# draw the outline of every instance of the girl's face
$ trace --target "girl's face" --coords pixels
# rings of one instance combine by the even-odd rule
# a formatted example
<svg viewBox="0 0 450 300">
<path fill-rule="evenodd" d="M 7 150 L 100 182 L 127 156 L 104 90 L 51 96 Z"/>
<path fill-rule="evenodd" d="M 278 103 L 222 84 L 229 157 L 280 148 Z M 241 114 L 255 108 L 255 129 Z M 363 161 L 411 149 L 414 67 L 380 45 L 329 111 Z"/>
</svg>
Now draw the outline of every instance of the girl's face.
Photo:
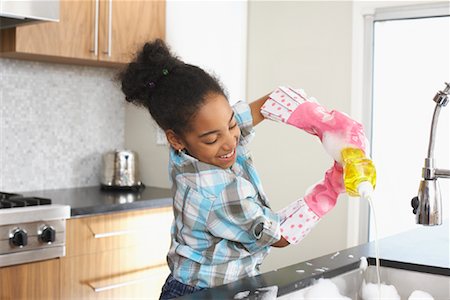
<svg viewBox="0 0 450 300">
<path fill-rule="evenodd" d="M 236 159 L 236 149 L 240 136 L 240 130 L 235 119 L 233 110 L 224 96 L 219 94 L 210 94 L 206 99 L 205 103 L 194 117 L 191 124 L 192 130 L 184 134 L 182 138 L 179 138 L 179 148 L 171 142 L 175 149 L 184 149 L 192 156 L 203 162 L 225 169 L 231 167 L 234 163 Z"/>
</svg>

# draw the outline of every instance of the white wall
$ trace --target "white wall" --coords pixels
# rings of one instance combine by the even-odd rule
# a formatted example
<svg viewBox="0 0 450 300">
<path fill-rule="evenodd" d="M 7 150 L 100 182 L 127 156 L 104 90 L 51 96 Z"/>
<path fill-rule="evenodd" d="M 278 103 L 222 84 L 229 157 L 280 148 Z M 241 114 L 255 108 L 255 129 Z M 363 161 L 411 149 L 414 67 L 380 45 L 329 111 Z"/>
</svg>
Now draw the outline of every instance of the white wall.
<svg viewBox="0 0 450 300">
<path fill-rule="evenodd" d="M 185 62 L 199 66 L 219 77 L 228 92 L 229 98 L 232 103 L 245 98 L 245 89 L 246 47 L 247 23 L 247 1 L 168 1 L 167 3 L 166 28 L 166 41 L 173 51 Z M 169 187 L 167 168 L 168 148 L 163 145 L 156 145 L 156 128 L 147 111 L 127 105 L 126 112 L 125 141 L 126 146 L 138 152 L 140 161 L 142 181 L 147 185 L 163 187 Z"/>
<path fill-rule="evenodd" d="M 352 7 L 351 2 L 325 2 L 315 1 L 275 2 L 251 1 L 249 7 L 248 62 L 247 93 L 249 101 L 256 99 L 280 85 L 288 85 L 305 89 L 308 94 L 315 97 L 326 107 L 350 113 L 351 79 L 351 37 Z M 303 195 L 307 188 L 321 179 L 332 162 L 316 138 L 294 128 L 266 121 L 256 128 L 257 134 L 252 146 L 254 161 L 274 210 L 280 209 Z M 280 249 L 274 249 L 264 263 L 262 270 L 267 271 L 346 248 L 347 216 L 347 197 L 340 197 L 337 207 L 324 218 L 305 240 L 298 245 Z"/>
</svg>

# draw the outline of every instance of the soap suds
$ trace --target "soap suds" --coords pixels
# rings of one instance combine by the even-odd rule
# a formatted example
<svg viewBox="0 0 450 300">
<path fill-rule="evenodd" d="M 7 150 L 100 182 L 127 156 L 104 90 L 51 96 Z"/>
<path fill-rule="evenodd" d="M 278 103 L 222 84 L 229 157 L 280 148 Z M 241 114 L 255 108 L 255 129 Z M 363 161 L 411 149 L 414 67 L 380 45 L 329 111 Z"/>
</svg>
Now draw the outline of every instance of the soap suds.
<svg viewBox="0 0 450 300">
<path fill-rule="evenodd" d="M 249 296 L 250 292 L 251 291 L 243 291 L 241 292 L 240 292 L 235 295 L 234 295 L 233 299 L 237 299 L 238 300 L 243 299 Z"/>
<path fill-rule="evenodd" d="M 434 299 L 431 295 L 426 292 L 418 290 L 414 290 L 408 298 L 408 300 L 434 300 Z"/>
<path fill-rule="evenodd" d="M 271 286 L 267 287 L 257 288 L 254 292 L 246 291 L 242 291 L 234 295 L 233 299 L 238 300 L 246 299 L 250 297 L 250 296 L 255 297 L 257 298 L 255 299 L 266 300 L 273 300 L 277 298 L 278 288 L 278 286 Z"/>
<path fill-rule="evenodd" d="M 350 300 L 352 299 L 341 295 L 336 285 L 329 279 L 324 279 L 320 278 L 317 283 L 310 288 L 305 291 L 304 298 L 305 300 L 327 299 L 335 299 Z"/>
<path fill-rule="evenodd" d="M 316 268 L 315 271 L 320 272 L 325 272 L 325 270 L 321 268 Z"/>
<path fill-rule="evenodd" d="M 363 282 L 362 289 L 362 295 L 361 295 L 363 300 L 375 300 L 384 299 L 395 300 L 399 300 L 401 299 L 396 289 L 393 285 L 379 284 L 381 285 L 370 283 L 366 284 L 364 280 Z"/>
<path fill-rule="evenodd" d="M 278 290 L 278 286 L 268 286 L 270 287 L 258 288 L 257 291 L 264 293 L 257 299 L 266 300 L 275 300 L 277 297 Z"/>
<path fill-rule="evenodd" d="M 367 261 L 366 257 L 361 257 L 360 260 L 360 264 L 359 268 L 363 270 L 364 272 L 367 269 L 368 265 L 368 261 Z"/>
<path fill-rule="evenodd" d="M 337 252 L 333 255 L 332 254 L 331 259 L 333 259 L 339 255 L 340 255 L 340 252 L 339 251 Z"/>
</svg>

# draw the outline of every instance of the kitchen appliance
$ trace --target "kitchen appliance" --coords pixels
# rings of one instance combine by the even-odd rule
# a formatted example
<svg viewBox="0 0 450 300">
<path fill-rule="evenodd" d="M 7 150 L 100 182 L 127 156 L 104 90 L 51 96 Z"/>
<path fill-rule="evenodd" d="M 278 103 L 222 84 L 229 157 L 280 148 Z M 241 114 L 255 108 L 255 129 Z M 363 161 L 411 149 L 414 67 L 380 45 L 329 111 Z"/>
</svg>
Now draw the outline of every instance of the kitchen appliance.
<svg viewBox="0 0 450 300">
<path fill-rule="evenodd" d="M 138 164 L 138 155 L 134 151 L 126 150 L 116 150 L 108 152 L 103 155 L 103 172 L 101 182 L 102 189 L 134 190 L 139 190 L 145 187 L 140 180 Z"/>
<path fill-rule="evenodd" d="M 0 0 L 0 29 L 12 28 L 21 25 L 39 21 L 50 21 L 59 22 L 59 0 L 47 0 L 43 1 L 39 0 Z"/>
<path fill-rule="evenodd" d="M 0 192 L 0 267 L 55 258 L 65 256 L 65 235 L 66 219 L 70 217 L 70 206 L 66 205 L 52 204 L 51 199 L 35 197 L 25 197 L 19 194 L 8 193 Z"/>
<path fill-rule="evenodd" d="M 436 104 L 432 119 L 427 157 L 425 160 L 425 164 L 422 170 L 422 179 L 419 188 L 418 196 L 414 197 L 411 202 L 411 206 L 413 207 L 413 212 L 416 216 L 416 223 L 424 225 L 442 225 L 442 202 L 439 184 L 437 180 L 439 178 L 450 178 L 450 169 L 440 169 L 435 167 L 434 150 L 435 138 L 438 119 L 441 108 L 446 106 L 449 101 L 448 96 L 450 93 L 450 83 L 446 83 L 446 86 L 444 90 L 437 93 L 433 99 Z"/>
</svg>

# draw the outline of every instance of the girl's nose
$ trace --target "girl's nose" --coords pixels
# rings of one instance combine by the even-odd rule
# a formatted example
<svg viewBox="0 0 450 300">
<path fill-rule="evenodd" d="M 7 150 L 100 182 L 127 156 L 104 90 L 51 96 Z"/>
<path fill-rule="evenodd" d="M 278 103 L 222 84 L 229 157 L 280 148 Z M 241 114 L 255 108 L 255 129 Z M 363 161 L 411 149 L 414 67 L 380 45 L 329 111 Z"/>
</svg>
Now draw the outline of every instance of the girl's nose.
<svg viewBox="0 0 450 300">
<path fill-rule="evenodd" d="M 228 132 L 228 134 L 226 138 L 225 142 L 223 145 L 223 149 L 227 151 L 230 151 L 236 147 L 237 143 L 237 141 L 238 137 L 234 134 L 232 132 Z"/>
</svg>

